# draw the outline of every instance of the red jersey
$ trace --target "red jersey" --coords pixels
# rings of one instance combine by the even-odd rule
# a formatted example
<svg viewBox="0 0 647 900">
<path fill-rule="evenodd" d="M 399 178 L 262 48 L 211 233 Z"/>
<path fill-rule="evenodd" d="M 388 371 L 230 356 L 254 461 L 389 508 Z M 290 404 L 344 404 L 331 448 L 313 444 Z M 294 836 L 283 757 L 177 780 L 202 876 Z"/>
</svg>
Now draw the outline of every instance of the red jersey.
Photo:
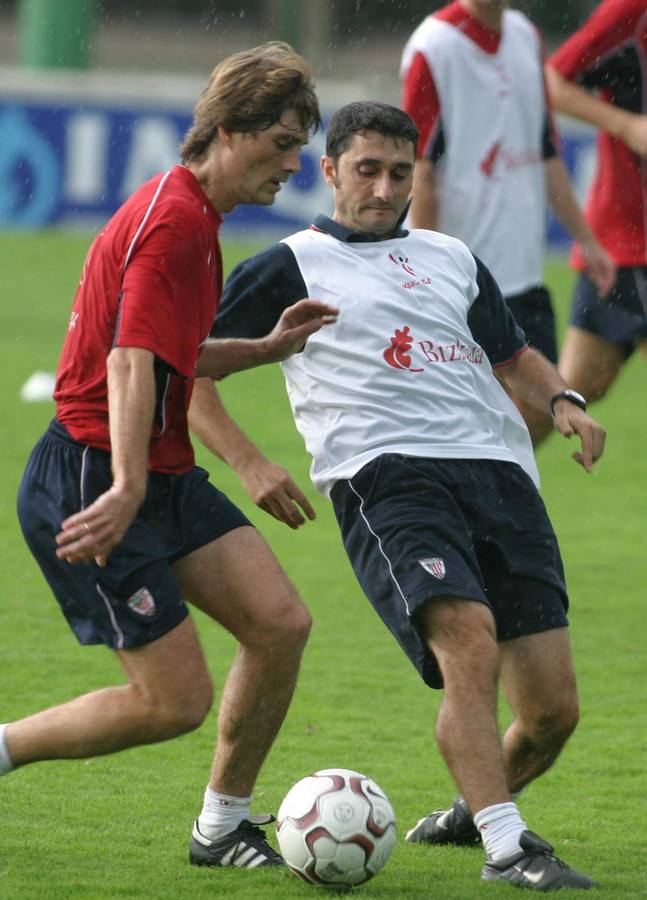
<svg viewBox="0 0 647 900">
<path fill-rule="evenodd" d="M 602 99 L 634 113 L 646 114 L 647 110 L 647 0 L 603 0 L 582 27 L 576 32 L 549 58 L 548 63 L 569 80 L 576 80 L 584 87 L 598 91 Z M 586 210 L 587 218 L 597 237 L 619 266 L 647 265 L 647 178 L 640 158 L 621 141 L 603 132 L 598 133 L 598 168 L 588 197 Z M 579 248 L 574 245 L 573 262 L 578 269 L 584 268 Z"/>
<path fill-rule="evenodd" d="M 222 290 L 222 264 L 217 232 L 222 221 L 191 172 L 180 165 L 165 174 L 155 176 L 128 199 L 98 235 L 88 253 L 75 299 L 59 364 L 54 395 L 57 418 L 77 441 L 110 452 L 106 359 L 112 347 L 135 347 L 150 350 L 154 355 L 157 394 L 155 420 L 150 446 L 149 467 L 153 471 L 180 473 L 189 470 L 195 463 L 188 430 L 187 413 L 193 387 L 196 363 L 200 347 L 209 334 Z"/>
</svg>

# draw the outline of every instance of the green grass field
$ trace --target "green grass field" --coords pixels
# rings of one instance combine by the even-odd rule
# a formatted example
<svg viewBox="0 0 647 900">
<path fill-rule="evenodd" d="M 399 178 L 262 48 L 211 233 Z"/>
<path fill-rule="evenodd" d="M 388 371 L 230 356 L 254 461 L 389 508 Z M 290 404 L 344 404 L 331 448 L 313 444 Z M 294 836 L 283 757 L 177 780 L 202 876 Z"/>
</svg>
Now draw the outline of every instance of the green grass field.
<svg viewBox="0 0 647 900">
<path fill-rule="evenodd" d="M 600 881 L 599 899 L 647 897 L 647 727 L 645 629 L 646 553 L 640 549 L 646 520 L 644 363 L 632 359 L 611 396 L 594 409 L 609 433 L 607 454 L 590 477 L 569 459 L 574 447 L 556 435 L 540 453 L 544 496 L 560 539 L 570 585 L 572 633 L 582 704 L 582 722 L 557 765 L 524 795 L 519 804 L 529 825 L 556 844 L 561 856 Z M 270 456 L 287 467 L 312 498 L 319 518 L 294 534 L 249 503 L 235 475 L 205 453 L 198 455 L 214 479 L 258 524 L 307 602 L 316 621 L 292 708 L 256 787 L 254 811 L 275 811 L 291 783 L 313 770 L 336 765 L 365 771 L 387 791 L 395 808 L 400 836 L 424 813 L 449 803 L 455 792 L 434 743 L 434 718 L 439 696 L 426 689 L 361 595 L 346 561 L 329 506 L 309 488 L 307 458 L 292 424 L 278 366 L 234 376 L 223 384 L 223 399 L 234 416 Z M 191 868 L 186 861 L 190 826 L 200 807 L 212 750 L 215 714 L 197 732 L 172 742 L 96 760 L 50 763 L 25 768 L 0 781 L 0 898 L 51 900 L 67 898 L 306 898 L 315 891 L 287 873 L 211 871 Z M 89 238 L 47 234 L 0 236 L 2 284 L 0 419 L 0 533 L 5 583 L 0 611 L 0 721 L 7 721 L 122 678 L 119 667 L 106 649 L 78 647 L 24 544 L 14 514 L 16 488 L 28 453 L 52 415 L 51 403 L 22 404 L 19 387 L 35 369 L 54 370 L 67 322 L 69 306 Z M 494 898 L 514 896 L 514 888 L 480 883 L 481 850 L 411 847 L 401 839 L 384 873 L 355 893 L 366 898 Z M 216 685 L 221 685 L 235 646 L 229 636 L 199 615 L 199 624 Z M 572 277 L 564 263 L 555 261 L 547 271 L 563 324 Z M 229 246 L 227 267 L 253 248 Z"/>
</svg>

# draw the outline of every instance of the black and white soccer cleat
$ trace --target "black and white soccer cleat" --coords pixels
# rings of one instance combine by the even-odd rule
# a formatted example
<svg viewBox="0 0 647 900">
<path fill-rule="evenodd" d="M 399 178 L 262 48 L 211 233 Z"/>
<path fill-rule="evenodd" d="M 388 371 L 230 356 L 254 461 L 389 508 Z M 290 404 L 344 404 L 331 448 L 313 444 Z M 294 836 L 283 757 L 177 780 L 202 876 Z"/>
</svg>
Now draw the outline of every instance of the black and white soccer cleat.
<svg viewBox="0 0 647 900">
<path fill-rule="evenodd" d="M 481 837 L 473 821 L 466 803 L 463 797 L 459 796 L 454 802 L 449 810 L 434 812 L 419 821 L 416 826 L 406 833 L 405 838 L 407 842 L 438 845 L 475 846 L 481 844 Z"/>
<path fill-rule="evenodd" d="M 258 825 L 267 825 L 274 821 L 274 815 L 252 816 L 242 821 L 236 829 L 218 840 L 211 841 L 199 831 L 197 819 L 194 825 L 189 853 L 189 863 L 199 866 L 253 868 L 273 866 L 277 867 L 286 865 L 283 858 L 267 843 L 264 832 Z"/>
<path fill-rule="evenodd" d="M 565 863 L 554 856 L 553 847 L 533 832 L 527 830 L 522 833 L 520 840 L 522 854 L 497 863 L 487 859 L 482 872 L 482 879 L 486 881 L 504 881 L 517 886 L 532 890 L 544 892 L 559 890 L 563 888 L 576 889 L 588 889 L 596 887 L 596 883 L 586 876 L 572 869 Z"/>
</svg>

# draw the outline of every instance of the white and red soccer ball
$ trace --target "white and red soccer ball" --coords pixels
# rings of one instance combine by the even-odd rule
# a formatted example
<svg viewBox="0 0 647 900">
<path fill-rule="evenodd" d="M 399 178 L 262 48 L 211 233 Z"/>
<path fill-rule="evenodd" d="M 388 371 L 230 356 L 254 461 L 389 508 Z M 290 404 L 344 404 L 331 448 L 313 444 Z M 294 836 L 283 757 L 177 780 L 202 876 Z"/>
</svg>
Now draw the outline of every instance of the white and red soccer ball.
<svg viewBox="0 0 647 900">
<path fill-rule="evenodd" d="M 396 841 L 395 816 L 387 796 L 376 783 L 364 775 L 348 769 L 326 769 L 305 777 L 294 785 L 286 795 L 279 809 L 276 828 L 281 852 L 288 866 L 304 880 L 317 885 L 357 885 L 369 880 L 381 870 L 390 856 Z"/>
</svg>

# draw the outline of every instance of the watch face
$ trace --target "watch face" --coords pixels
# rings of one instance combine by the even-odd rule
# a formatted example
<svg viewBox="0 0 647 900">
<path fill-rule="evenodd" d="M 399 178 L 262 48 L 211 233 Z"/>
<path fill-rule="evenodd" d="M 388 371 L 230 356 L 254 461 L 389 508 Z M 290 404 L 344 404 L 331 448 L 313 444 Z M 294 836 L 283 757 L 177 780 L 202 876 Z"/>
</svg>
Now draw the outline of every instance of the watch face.
<svg viewBox="0 0 647 900">
<path fill-rule="evenodd" d="M 559 399 L 565 399 L 578 406 L 584 411 L 586 411 L 587 405 L 585 398 L 577 392 L 571 389 L 566 389 L 552 398 L 550 406 L 551 406 L 551 412 L 553 411 L 554 405 Z"/>
</svg>

